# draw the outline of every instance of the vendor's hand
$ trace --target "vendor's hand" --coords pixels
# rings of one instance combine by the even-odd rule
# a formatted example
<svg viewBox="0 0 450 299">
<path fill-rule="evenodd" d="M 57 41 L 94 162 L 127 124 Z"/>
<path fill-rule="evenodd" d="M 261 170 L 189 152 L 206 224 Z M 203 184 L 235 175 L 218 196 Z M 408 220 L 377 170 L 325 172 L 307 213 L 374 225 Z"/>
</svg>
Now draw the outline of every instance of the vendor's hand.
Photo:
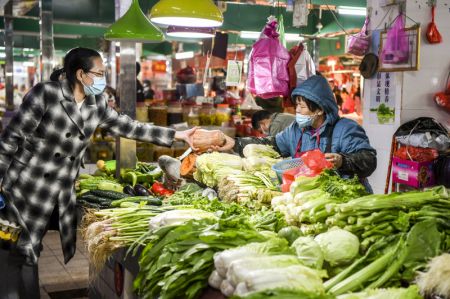
<svg viewBox="0 0 450 299">
<path fill-rule="evenodd" d="M 335 153 L 325 153 L 325 156 L 326 160 L 333 164 L 333 165 L 335 169 L 339 169 L 342 165 L 342 155 Z"/>
<path fill-rule="evenodd" d="M 235 140 L 232 138 L 226 135 L 225 136 L 225 144 L 222 146 L 221 147 L 217 146 L 213 146 L 212 149 L 213 150 L 221 152 L 224 152 L 229 151 L 233 149 L 235 145 Z"/>
<path fill-rule="evenodd" d="M 195 127 L 193 128 L 188 130 L 182 131 L 177 131 L 175 134 L 175 139 L 184 141 L 189 144 L 189 145 L 194 151 L 197 150 L 194 146 L 193 143 L 193 137 L 195 132 L 198 128 L 199 127 Z"/>
</svg>

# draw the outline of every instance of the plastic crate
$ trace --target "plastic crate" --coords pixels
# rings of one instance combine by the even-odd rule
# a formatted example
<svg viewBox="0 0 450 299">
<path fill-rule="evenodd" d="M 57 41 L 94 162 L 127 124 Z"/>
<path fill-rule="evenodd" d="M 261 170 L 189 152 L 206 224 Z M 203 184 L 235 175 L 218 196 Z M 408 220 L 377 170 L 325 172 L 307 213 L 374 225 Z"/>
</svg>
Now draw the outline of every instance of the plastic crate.
<svg viewBox="0 0 450 299">
<path fill-rule="evenodd" d="M 284 172 L 288 170 L 300 167 L 304 165 L 303 159 L 299 158 L 293 158 L 295 159 L 284 160 L 272 166 L 272 171 L 273 169 L 276 173 L 280 183 L 282 182 L 282 177 Z"/>
</svg>

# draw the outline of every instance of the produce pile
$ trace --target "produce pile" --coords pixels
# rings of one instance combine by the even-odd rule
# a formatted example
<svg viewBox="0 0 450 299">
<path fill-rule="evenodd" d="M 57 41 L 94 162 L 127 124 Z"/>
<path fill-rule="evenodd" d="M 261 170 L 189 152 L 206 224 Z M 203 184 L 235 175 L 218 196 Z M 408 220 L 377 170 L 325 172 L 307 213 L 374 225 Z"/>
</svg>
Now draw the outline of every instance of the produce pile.
<svg viewBox="0 0 450 299">
<path fill-rule="evenodd" d="M 108 176 L 83 177 L 79 183 L 80 202 L 99 197 L 110 201 L 98 202 L 84 217 L 83 235 L 86 241 L 91 262 L 98 271 L 117 248 L 127 248 L 129 254 L 139 256 L 140 271 L 134 283 L 135 290 L 141 298 L 198 298 L 206 288 L 213 288 L 232 298 L 286 298 L 341 299 L 422 298 L 420 293 L 430 295 L 447 293 L 450 288 L 437 284 L 433 277 L 450 276 L 450 271 L 436 265 L 450 259 L 444 253 L 450 251 L 450 199 L 446 188 L 436 187 L 428 190 L 384 195 L 369 195 L 357 178 L 344 179 L 331 170 L 327 170 L 317 177 L 299 177 L 291 186 L 289 193 L 279 193 L 276 177 L 270 167 L 281 159 L 272 148 L 260 145 L 244 149 L 245 158 L 219 153 L 205 153 L 197 157 L 194 178 L 201 184 L 186 183 L 175 192 L 166 192 L 159 178 L 147 176 L 144 182 L 142 174 L 157 171 L 154 166 L 123 172 L 120 182 Z M 143 186 L 148 194 L 137 193 Z"/>
<path fill-rule="evenodd" d="M 252 144 L 244 148 L 244 158 L 234 155 L 219 153 L 204 154 L 198 157 L 196 161 L 196 171 L 193 176 L 197 181 L 202 183 L 209 187 L 218 189 L 219 198 L 228 202 L 236 202 L 252 208 L 258 208 L 264 205 L 270 205 L 271 199 L 275 196 L 280 195 L 277 178 L 275 173 L 270 167 L 280 161 L 280 156 L 272 147 L 264 145 Z"/>
</svg>

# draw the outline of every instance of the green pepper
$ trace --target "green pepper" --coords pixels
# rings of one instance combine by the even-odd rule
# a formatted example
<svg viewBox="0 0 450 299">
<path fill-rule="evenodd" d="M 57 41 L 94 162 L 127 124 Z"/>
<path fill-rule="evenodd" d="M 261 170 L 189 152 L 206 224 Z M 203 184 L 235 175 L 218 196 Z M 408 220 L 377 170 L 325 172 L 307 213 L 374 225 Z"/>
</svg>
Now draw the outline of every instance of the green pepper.
<svg viewBox="0 0 450 299">
<path fill-rule="evenodd" d="M 123 178 L 125 181 L 133 186 L 135 186 L 138 180 L 138 177 L 136 173 L 131 171 L 129 172 L 127 172 L 123 177 Z"/>
</svg>

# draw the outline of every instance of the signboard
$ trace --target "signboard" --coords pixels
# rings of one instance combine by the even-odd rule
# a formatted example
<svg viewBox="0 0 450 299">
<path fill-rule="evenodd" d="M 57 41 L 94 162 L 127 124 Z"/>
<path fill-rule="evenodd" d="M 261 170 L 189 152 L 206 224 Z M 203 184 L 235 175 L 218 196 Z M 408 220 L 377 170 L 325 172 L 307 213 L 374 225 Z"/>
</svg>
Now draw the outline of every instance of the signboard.
<svg viewBox="0 0 450 299">
<path fill-rule="evenodd" d="M 241 79 L 242 75 L 243 63 L 242 61 L 234 60 L 228 60 L 227 72 L 226 81 L 226 86 L 239 86 Z"/>
<path fill-rule="evenodd" d="M 395 118 L 395 93 L 396 89 L 395 84 L 395 73 L 385 72 L 378 72 L 372 80 L 375 81 L 371 84 L 370 97 L 370 107 L 369 122 L 372 124 L 394 124 Z"/>
</svg>

